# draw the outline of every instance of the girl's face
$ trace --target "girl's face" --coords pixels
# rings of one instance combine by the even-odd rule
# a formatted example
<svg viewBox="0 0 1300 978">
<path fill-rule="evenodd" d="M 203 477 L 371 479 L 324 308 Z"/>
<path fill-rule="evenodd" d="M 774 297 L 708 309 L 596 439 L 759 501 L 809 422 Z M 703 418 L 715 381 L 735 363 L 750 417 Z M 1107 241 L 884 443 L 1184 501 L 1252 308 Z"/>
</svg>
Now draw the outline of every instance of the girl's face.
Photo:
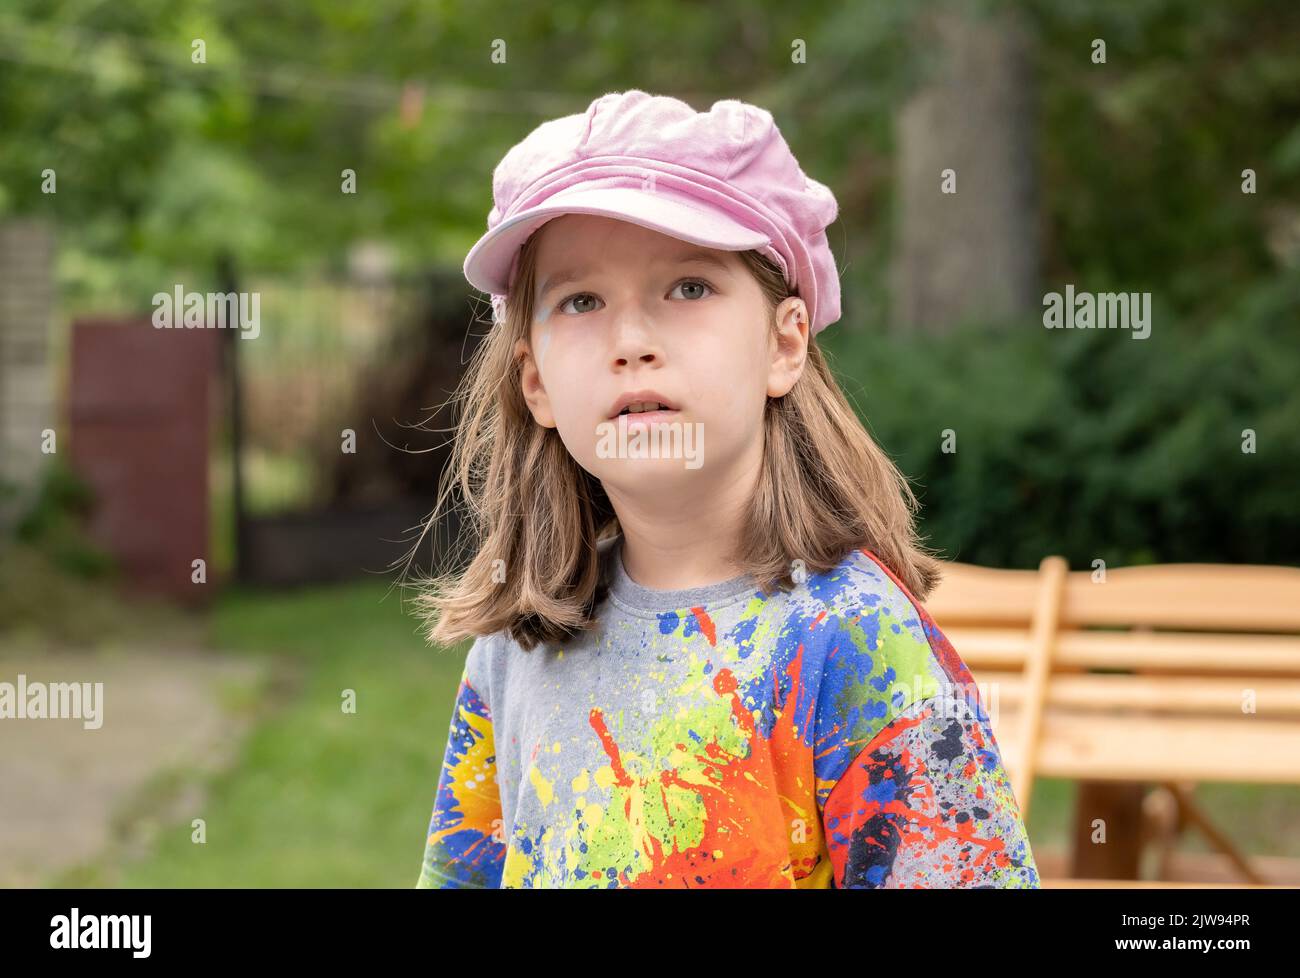
<svg viewBox="0 0 1300 978">
<path fill-rule="evenodd" d="M 799 377 L 806 355 L 808 316 L 802 300 L 788 297 L 776 309 L 778 329 L 773 331 L 764 294 L 737 253 L 706 249 L 631 223 L 593 215 L 570 214 L 548 221 L 538 232 L 535 309 L 528 347 L 520 341 L 523 393 L 537 424 L 555 428 L 574 460 L 617 495 L 639 495 L 678 486 L 687 478 L 716 482 L 757 466 L 762 450 L 762 426 L 766 397 L 784 395 Z M 627 398 L 663 403 L 667 410 L 618 418 Z"/>
</svg>

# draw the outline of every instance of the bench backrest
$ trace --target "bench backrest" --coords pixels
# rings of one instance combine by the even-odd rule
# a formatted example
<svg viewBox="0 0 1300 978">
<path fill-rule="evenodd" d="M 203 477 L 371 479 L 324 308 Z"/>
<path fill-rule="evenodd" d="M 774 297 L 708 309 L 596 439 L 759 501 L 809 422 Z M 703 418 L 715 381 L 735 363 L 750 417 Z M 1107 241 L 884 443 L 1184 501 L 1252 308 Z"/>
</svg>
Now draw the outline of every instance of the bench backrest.
<svg viewBox="0 0 1300 978">
<path fill-rule="evenodd" d="M 1070 572 L 1060 557 L 1051 557 L 1037 571 L 1003 570 L 953 563 L 925 605 L 982 686 L 990 691 L 988 706 L 1018 800 L 1025 809 L 1036 774 L 1100 780 L 1216 780 L 1300 784 L 1300 568 L 1238 565 L 1172 564 Z"/>
</svg>

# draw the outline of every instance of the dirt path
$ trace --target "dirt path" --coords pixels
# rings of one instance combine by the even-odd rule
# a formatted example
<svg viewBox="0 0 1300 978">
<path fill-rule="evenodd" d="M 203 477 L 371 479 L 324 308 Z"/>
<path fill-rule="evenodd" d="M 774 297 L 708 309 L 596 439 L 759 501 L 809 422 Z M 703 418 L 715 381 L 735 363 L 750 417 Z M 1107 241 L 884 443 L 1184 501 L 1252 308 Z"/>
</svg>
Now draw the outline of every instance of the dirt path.
<svg viewBox="0 0 1300 978">
<path fill-rule="evenodd" d="M 0 887 L 47 885 L 58 873 L 88 861 L 119 839 L 122 820 L 144 807 L 152 820 L 197 810 L 196 776 L 228 764 L 252 718 L 246 707 L 267 672 L 264 662 L 179 648 L 87 653 L 30 653 L 10 648 L 0 650 L 0 682 L 17 685 L 20 672 L 29 683 L 103 682 L 102 727 L 87 730 L 80 719 L 0 719 Z"/>
</svg>

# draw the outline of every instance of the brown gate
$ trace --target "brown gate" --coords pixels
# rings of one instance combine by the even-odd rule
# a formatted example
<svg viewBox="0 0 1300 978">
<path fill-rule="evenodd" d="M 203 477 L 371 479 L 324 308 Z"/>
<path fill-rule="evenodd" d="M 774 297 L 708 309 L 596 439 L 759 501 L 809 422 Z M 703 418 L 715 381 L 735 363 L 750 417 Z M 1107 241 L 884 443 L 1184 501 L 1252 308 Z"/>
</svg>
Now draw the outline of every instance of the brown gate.
<svg viewBox="0 0 1300 978">
<path fill-rule="evenodd" d="M 155 329 L 148 319 L 134 320 L 79 320 L 72 327 L 69 411 L 72 467 L 94 488 L 97 501 L 90 528 L 91 536 L 116 559 L 128 588 L 193 604 L 206 603 L 215 585 L 210 551 L 208 467 L 210 432 L 219 351 L 217 329 Z M 200 558 L 206 563 L 206 584 L 193 583 L 193 562 Z"/>
</svg>

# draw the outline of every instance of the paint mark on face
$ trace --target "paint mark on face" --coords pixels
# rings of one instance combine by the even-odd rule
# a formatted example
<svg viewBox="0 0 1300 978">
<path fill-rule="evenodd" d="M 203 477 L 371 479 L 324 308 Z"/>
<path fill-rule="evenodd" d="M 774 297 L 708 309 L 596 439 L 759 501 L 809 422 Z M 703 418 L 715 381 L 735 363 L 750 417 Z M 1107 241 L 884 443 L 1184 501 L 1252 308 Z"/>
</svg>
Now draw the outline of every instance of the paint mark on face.
<svg viewBox="0 0 1300 978">
<path fill-rule="evenodd" d="M 534 327 L 540 329 L 540 335 L 537 346 L 538 370 L 542 368 L 551 337 L 551 325 L 549 321 L 553 309 L 540 306 L 540 295 L 534 301 L 534 309 L 542 308 L 534 317 Z"/>
</svg>

